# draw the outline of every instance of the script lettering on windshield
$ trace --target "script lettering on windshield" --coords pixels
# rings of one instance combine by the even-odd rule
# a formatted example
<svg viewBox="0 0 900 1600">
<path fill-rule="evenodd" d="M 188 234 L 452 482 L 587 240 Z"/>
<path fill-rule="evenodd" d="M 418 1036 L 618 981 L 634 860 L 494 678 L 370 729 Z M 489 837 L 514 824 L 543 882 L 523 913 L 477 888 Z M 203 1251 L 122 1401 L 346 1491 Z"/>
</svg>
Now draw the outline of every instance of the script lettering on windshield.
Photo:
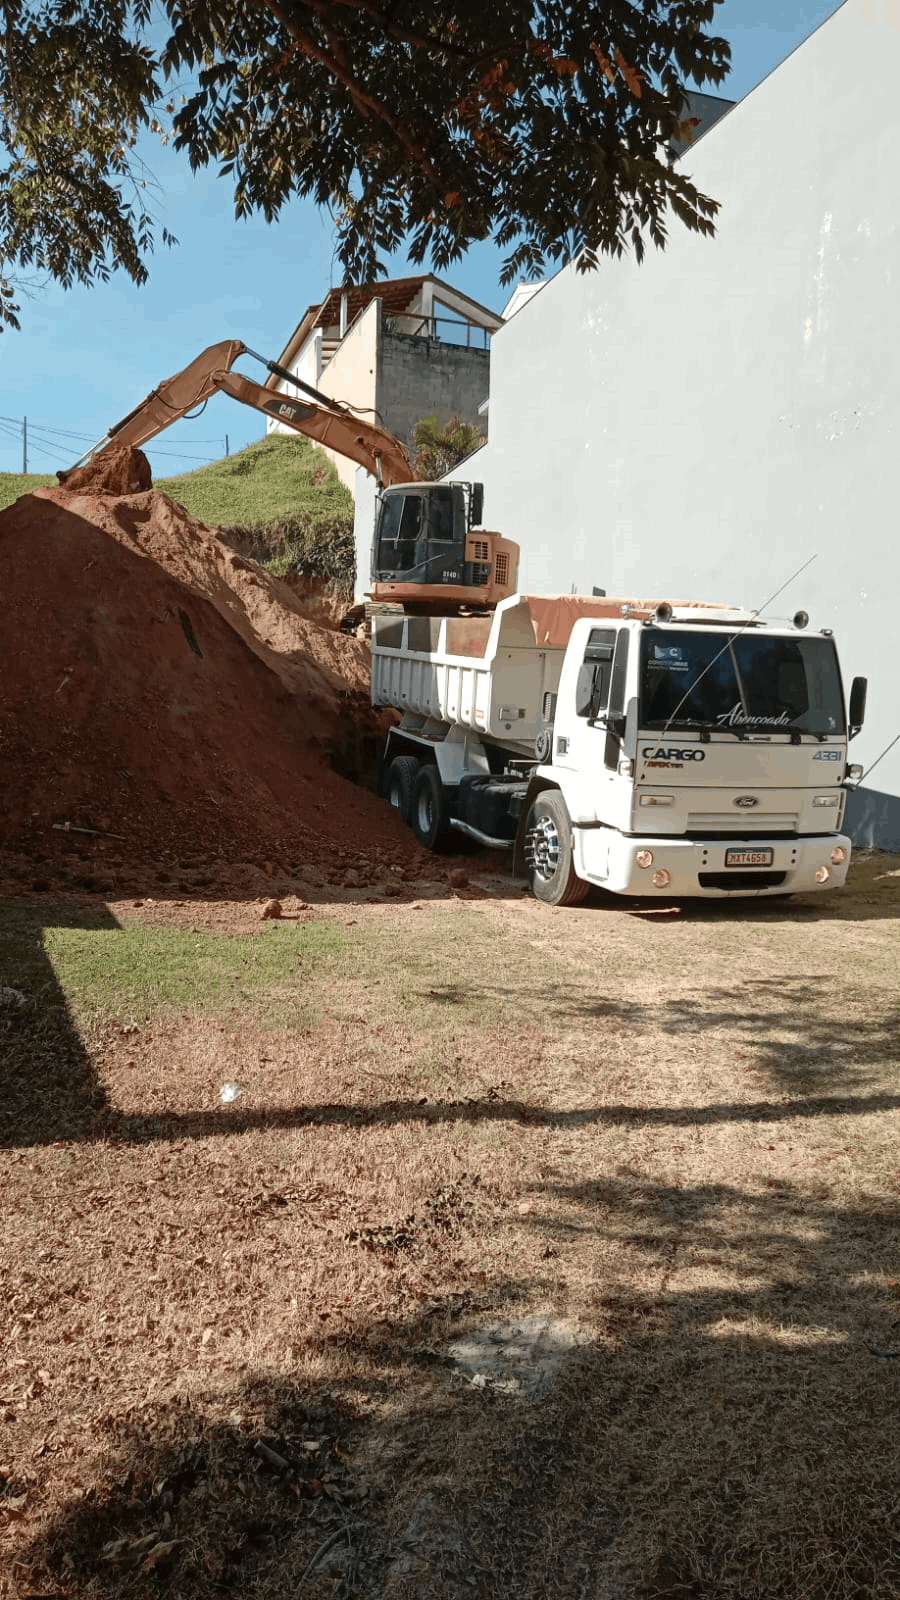
<svg viewBox="0 0 900 1600">
<path fill-rule="evenodd" d="M 782 710 L 779 714 L 761 715 L 750 714 L 743 709 L 739 701 L 728 712 L 720 713 L 715 717 L 716 726 L 723 727 L 743 727 L 763 725 L 767 727 L 790 726 L 792 717 L 788 711 Z"/>
</svg>

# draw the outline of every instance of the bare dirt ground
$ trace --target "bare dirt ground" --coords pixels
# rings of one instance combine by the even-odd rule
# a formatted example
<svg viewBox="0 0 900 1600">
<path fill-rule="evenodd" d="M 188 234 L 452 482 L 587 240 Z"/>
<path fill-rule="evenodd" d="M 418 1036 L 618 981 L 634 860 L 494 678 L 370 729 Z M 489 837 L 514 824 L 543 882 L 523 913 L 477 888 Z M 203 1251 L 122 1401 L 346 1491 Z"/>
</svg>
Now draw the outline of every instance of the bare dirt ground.
<svg viewBox="0 0 900 1600">
<path fill-rule="evenodd" d="M 132 457 L 22 500 L 0 516 L 3 679 L 0 713 L 0 1594 L 7 1600 L 352 1600 L 891 1600 L 900 1594 L 900 1178 L 898 1174 L 898 858 L 860 855 L 841 894 L 681 907 L 595 899 L 566 911 L 531 902 L 488 856 L 430 858 L 369 790 L 381 726 L 367 709 L 365 646 L 317 624 L 306 596 L 273 579 L 155 490 Z"/>
<path fill-rule="evenodd" d="M 6 1073 L 2 1122 L 4 1370 L 0 1375 L 0 1593 L 10 1597 L 358 1597 L 565 1596 L 567 1600 L 734 1597 L 857 1600 L 900 1594 L 898 1055 L 898 859 L 874 854 L 856 859 L 849 889 L 832 897 L 677 908 L 597 900 L 572 911 L 542 907 L 476 857 L 462 885 L 459 859 L 402 888 L 293 881 L 280 920 L 261 921 L 265 874 L 218 899 L 173 887 L 135 898 L 19 896 L 5 901 L 0 982 L 25 997 L 0 1009 Z"/>
</svg>

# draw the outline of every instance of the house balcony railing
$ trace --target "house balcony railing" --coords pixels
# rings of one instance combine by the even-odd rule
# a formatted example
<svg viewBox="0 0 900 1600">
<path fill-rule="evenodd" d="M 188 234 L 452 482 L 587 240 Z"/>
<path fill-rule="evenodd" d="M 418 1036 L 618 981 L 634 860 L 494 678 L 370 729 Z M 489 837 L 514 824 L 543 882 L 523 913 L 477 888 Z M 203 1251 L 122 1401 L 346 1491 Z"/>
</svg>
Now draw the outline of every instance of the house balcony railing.
<svg viewBox="0 0 900 1600">
<path fill-rule="evenodd" d="M 481 325 L 448 317 L 430 316 L 419 313 L 400 313 L 385 317 L 385 329 L 410 337 L 439 340 L 444 343 L 478 349 L 489 350 L 492 330 Z"/>
</svg>

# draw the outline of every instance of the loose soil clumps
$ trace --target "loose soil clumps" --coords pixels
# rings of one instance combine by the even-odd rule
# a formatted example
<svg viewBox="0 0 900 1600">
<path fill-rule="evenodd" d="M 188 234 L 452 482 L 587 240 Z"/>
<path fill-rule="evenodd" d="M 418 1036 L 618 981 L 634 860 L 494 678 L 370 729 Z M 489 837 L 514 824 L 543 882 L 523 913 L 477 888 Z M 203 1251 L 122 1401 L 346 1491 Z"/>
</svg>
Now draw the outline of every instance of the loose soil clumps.
<svg viewBox="0 0 900 1600">
<path fill-rule="evenodd" d="M 0 593 L 3 611 L 3 694 L 0 703 L 0 855 L 28 860 L 46 876 L 74 858 L 119 869 L 162 858 L 215 867 L 235 860 L 333 867 L 367 857 L 360 881 L 370 881 L 384 868 L 428 863 L 387 805 L 346 778 L 373 781 L 383 720 L 368 705 L 368 645 L 312 620 L 309 599 L 236 552 L 214 528 L 195 521 L 172 499 L 149 486 L 149 469 L 141 452 L 123 449 L 65 476 L 59 488 L 40 488 L 0 514 Z"/>
</svg>

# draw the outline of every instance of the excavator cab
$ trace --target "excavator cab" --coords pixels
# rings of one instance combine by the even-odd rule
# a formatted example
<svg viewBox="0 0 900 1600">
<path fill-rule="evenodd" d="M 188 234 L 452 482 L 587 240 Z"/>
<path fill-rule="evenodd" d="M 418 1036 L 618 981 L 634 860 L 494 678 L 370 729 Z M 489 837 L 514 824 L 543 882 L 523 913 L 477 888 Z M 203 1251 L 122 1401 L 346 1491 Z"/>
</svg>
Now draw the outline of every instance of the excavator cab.
<svg viewBox="0 0 900 1600">
<path fill-rule="evenodd" d="M 478 527 L 483 513 L 483 485 L 462 482 L 446 484 L 402 484 L 383 489 L 378 497 L 372 554 L 371 599 L 401 603 L 404 609 L 435 613 L 469 607 L 488 610 L 515 591 L 518 561 L 518 546 Z"/>
</svg>

